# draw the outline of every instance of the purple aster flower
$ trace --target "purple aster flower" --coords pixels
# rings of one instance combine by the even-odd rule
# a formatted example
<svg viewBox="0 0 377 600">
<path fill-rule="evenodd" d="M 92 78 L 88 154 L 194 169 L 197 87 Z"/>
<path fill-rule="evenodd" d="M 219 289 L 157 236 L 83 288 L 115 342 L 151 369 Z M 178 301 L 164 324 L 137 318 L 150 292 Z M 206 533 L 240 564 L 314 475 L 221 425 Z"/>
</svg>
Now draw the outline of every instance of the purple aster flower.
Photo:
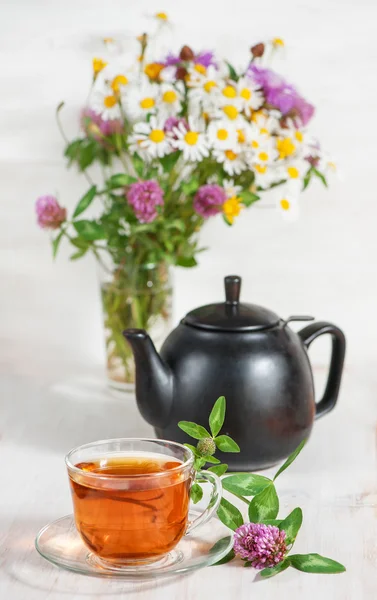
<svg viewBox="0 0 377 600">
<path fill-rule="evenodd" d="M 142 223 L 151 223 L 157 216 L 156 206 L 164 204 L 163 195 L 163 191 L 156 180 L 148 180 L 131 184 L 126 195 L 129 203 L 133 208 L 138 219 Z"/>
<path fill-rule="evenodd" d="M 236 529 L 234 539 L 234 552 L 243 559 L 250 561 L 252 566 L 256 569 L 272 568 L 283 560 L 287 551 L 287 547 L 285 541 L 286 535 L 285 531 L 281 531 L 275 526 L 256 523 L 246 523 Z"/>
<path fill-rule="evenodd" d="M 121 119 L 103 120 L 101 116 L 91 109 L 87 107 L 81 111 L 81 126 L 86 135 L 92 137 L 101 143 L 103 137 L 107 137 L 116 133 L 121 133 L 123 129 L 123 125 Z"/>
<path fill-rule="evenodd" d="M 226 194 L 224 189 L 218 185 L 214 184 L 207 184 L 200 187 L 194 198 L 193 205 L 196 212 L 205 218 L 215 215 L 221 211 L 226 198 Z"/>
<path fill-rule="evenodd" d="M 289 84 L 279 75 L 270 69 L 261 67 L 252 63 L 249 67 L 247 74 L 256 84 L 262 88 L 267 103 L 280 111 L 283 116 L 287 116 L 292 118 L 296 126 L 307 125 L 313 115 L 315 110 L 313 105 L 306 101 L 298 92 L 293 85 Z"/>
<path fill-rule="evenodd" d="M 210 51 L 202 51 L 195 56 L 194 61 L 196 64 L 200 64 L 207 68 L 211 65 L 217 68 L 217 64 L 214 58 L 214 53 Z"/>
<path fill-rule="evenodd" d="M 41 228 L 50 229 L 57 229 L 66 219 L 67 212 L 65 208 L 61 207 L 55 197 L 51 195 L 45 195 L 47 196 L 42 196 L 37 199 L 35 209 L 36 207 L 37 219 L 38 224 Z"/>
</svg>

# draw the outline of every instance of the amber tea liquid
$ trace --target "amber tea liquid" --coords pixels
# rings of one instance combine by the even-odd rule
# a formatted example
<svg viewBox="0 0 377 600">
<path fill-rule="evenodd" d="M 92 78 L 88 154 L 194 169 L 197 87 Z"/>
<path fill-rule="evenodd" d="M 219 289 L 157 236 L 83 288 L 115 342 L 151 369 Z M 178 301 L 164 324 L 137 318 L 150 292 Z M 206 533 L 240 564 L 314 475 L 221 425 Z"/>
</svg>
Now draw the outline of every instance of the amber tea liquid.
<svg viewBox="0 0 377 600">
<path fill-rule="evenodd" d="M 80 474 L 70 473 L 70 482 L 74 507 L 76 527 L 85 543 L 95 554 L 105 560 L 114 561 L 150 560 L 157 559 L 171 550 L 185 533 L 188 517 L 189 495 L 191 480 L 190 473 L 172 470 L 183 465 L 177 459 L 157 454 L 129 455 L 96 460 L 92 462 L 79 463 L 74 466 L 84 471 Z M 96 478 L 86 477 L 86 472 L 104 476 Z M 153 477 L 158 472 L 161 476 Z"/>
</svg>

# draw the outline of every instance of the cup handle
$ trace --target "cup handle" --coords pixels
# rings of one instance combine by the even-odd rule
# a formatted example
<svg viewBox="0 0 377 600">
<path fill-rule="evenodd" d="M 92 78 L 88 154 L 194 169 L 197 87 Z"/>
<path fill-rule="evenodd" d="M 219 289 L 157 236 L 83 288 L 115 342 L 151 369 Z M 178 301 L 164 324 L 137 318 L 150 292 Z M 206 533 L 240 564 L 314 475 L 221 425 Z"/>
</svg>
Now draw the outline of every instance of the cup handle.
<svg viewBox="0 0 377 600">
<path fill-rule="evenodd" d="M 186 531 L 186 535 L 192 533 L 193 530 L 209 521 L 217 510 L 220 504 L 222 496 L 222 484 L 220 478 L 215 473 L 204 470 L 197 471 L 197 479 L 201 478 L 207 480 L 212 486 L 212 494 L 208 505 L 204 512 L 198 517 L 189 523 Z"/>
</svg>

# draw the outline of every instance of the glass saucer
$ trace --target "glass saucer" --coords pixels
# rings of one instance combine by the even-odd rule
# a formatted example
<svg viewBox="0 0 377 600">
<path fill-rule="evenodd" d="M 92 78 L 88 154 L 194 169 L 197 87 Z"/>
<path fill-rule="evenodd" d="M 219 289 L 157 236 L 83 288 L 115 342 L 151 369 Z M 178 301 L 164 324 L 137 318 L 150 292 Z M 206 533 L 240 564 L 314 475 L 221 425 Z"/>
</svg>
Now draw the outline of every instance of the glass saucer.
<svg viewBox="0 0 377 600">
<path fill-rule="evenodd" d="M 220 520 L 214 517 L 207 523 L 197 529 L 191 534 L 184 536 L 174 550 L 160 560 L 146 565 L 130 566 L 118 568 L 105 565 L 86 548 L 75 527 L 73 515 L 67 515 L 47 525 L 41 529 L 36 538 L 35 543 L 36 548 L 40 555 L 50 562 L 64 569 L 90 576 L 130 579 L 147 579 L 178 574 L 212 565 L 224 557 L 231 550 L 233 543 L 233 536 L 229 529 L 222 524 Z M 194 510 L 190 510 L 189 521 L 195 520 L 199 513 Z"/>
</svg>

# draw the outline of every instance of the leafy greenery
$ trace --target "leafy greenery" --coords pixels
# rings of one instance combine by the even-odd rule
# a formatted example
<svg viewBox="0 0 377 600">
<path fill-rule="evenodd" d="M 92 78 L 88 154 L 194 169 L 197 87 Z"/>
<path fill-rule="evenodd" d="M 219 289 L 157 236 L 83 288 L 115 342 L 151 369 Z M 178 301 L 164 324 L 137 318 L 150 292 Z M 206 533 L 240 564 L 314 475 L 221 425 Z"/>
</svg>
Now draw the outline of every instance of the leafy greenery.
<svg viewBox="0 0 377 600">
<path fill-rule="evenodd" d="M 278 519 L 279 507 L 279 499 L 274 482 L 296 459 L 307 441 L 305 439 L 292 453 L 278 470 L 272 480 L 262 475 L 250 473 L 242 473 L 230 474 L 222 479 L 223 489 L 247 505 L 249 522 L 259 523 L 276 527 L 285 532 L 285 540 L 287 547 L 287 553 L 283 560 L 273 567 L 260 570 L 260 576 L 266 579 L 283 572 L 290 566 L 298 570 L 310 573 L 340 573 L 345 571 L 345 567 L 336 561 L 316 554 L 296 555 L 289 554 L 302 524 L 303 517 L 301 508 L 297 507 L 287 516 L 283 519 Z M 185 444 L 194 453 L 194 468 L 196 472 L 196 480 L 191 489 L 191 497 L 194 503 L 198 502 L 202 497 L 200 472 L 206 463 L 213 462 L 214 456 L 204 456 L 199 452 L 198 448 L 204 439 L 209 447 L 208 440 L 213 440 L 217 448 L 224 452 L 239 452 L 239 446 L 227 435 L 219 435 L 226 421 L 226 400 L 222 395 L 215 403 L 210 413 L 209 420 L 211 435 L 204 426 L 192 422 L 182 421 L 178 423 L 178 427 L 187 434 L 199 441 L 197 445 Z M 217 512 L 218 517 L 226 527 L 235 531 L 244 524 L 244 519 L 240 509 L 227 499 L 222 497 Z M 222 477 L 227 471 L 228 465 L 220 463 L 207 469 Z M 236 555 L 233 549 L 229 553 L 215 564 L 222 565 L 235 559 Z M 224 538 L 216 543 L 210 551 L 216 552 L 228 546 Z M 244 560 L 243 567 L 252 567 L 252 562 Z"/>
</svg>

